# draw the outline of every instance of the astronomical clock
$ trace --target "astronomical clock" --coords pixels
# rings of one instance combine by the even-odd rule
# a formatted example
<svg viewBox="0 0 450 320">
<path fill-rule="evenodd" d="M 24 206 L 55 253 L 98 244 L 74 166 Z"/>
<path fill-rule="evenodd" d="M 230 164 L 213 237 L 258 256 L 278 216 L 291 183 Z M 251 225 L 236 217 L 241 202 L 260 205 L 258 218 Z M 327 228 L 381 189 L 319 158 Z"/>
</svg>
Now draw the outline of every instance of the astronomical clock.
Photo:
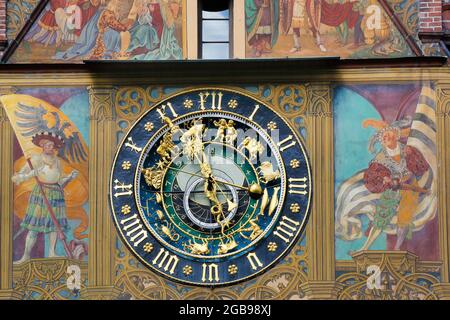
<svg viewBox="0 0 450 320">
<path fill-rule="evenodd" d="M 272 267 L 292 248 L 304 231 L 310 205 L 312 185 L 310 168 L 304 146 L 296 131 L 268 105 L 245 93 L 225 88 L 198 88 L 177 93 L 154 105 L 137 121 L 123 138 L 115 157 L 110 180 L 110 202 L 115 225 L 123 240 L 143 265 L 170 279 L 192 285 L 216 286 L 234 283 L 256 276 Z"/>
</svg>

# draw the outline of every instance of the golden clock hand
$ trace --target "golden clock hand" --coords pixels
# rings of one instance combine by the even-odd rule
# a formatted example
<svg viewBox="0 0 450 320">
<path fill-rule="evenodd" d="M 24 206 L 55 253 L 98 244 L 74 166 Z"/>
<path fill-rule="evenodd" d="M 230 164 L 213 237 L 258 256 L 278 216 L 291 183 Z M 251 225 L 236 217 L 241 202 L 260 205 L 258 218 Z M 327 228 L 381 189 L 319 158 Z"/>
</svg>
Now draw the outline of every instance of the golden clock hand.
<svg viewBox="0 0 450 320">
<path fill-rule="evenodd" d="M 222 189 L 219 185 L 217 181 L 211 176 L 211 180 L 212 178 L 213 184 L 214 182 L 219 189 L 219 191 L 226 199 L 228 207 L 228 211 L 230 212 L 234 209 L 238 207 L 237 203 L 234 202 L 230 199 L 227 196 L 223 191 Z"/>
<path fill-rule="evenodd" d="M 255 183 L 250 185 L 249 187 L 245 187 L 240 185 L 235 184 L 225 181 L 218 180 L 217 182 L 223 184 L 232 186 L 239 189 L 248 191 L 251 197 L 255 199 L 259 199 L 262 196 L 263 192 L 262 188 L 259 184 Z M 201 175 L 173 167 L 169 167 L 166 169 L 169 169 L 177 171 L 201 178 L 206 178 L 202 175 Z"/>
</svg>

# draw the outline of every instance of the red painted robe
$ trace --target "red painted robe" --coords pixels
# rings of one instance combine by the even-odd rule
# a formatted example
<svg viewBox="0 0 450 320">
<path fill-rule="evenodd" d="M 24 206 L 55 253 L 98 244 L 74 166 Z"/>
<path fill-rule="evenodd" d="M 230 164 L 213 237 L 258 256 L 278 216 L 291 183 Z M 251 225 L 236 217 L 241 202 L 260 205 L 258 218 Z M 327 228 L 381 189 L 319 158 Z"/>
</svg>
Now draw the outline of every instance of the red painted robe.
<svg viewBox="0 0 450 320">
<path fill-rule="evenodd" d="M 81 27 L 80 29 L 75 31 L 75 35 L 79 36 L 84 27 L 95 14 L 98 9 L 100 2 L 100 0 L 79 0 L 78 3 L 82 11 Z"/>
<path fill-rule="evenodd" d="M 419 202 L 420 188 L 416 179 L 420 177 L 429 169 L 429 165 L 419 150 L 410 146 L 405 146 L 403 150 L 403 156 L 406 161 L 406 168 L 410 177 L 403 178 L 381 163 L 383 160 L 384 154 L 374 160 L 364 174 L 364 179 L 365 185 L 370 192 L 377 193 L 381 193 L 389 189 L 396 190 L 400 190 L 401 199 L 398 207 L 397 220 L 398 227 L 408 227 L 413 220 L 415 212 Z M 389 158 L 399 164 L 401 160 L 400 154 Z M 385 178 L 390 178 L 387 182 Z"/>
<path fill-rule="evenodd" d="M 45 12 L 41 18 L 38 23 L 41 28 L 51 31 L 56 30 L 59 28 L 56 22 L 55 15 L 55 11 L 60 8 L 64 8 L 66 5 L 66 0 L 51 0 L 50 3 L 50 8 Z"/>
</svg>

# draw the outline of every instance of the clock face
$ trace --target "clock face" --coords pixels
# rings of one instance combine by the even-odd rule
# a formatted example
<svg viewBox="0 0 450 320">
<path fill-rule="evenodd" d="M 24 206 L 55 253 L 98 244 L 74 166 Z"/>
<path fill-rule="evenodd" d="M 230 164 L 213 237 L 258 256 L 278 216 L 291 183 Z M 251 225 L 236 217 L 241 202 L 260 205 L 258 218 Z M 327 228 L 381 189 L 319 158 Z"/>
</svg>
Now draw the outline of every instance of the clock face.
<svg viewBox="0 0 450 320">
<path fill-rule="evenodd" d="M 301 141 L 291 127 L 267 105 L 241 92 L 222 88 L 202 88 L 178 93 L 155 105 L 138 120 L 124 138 L 115 157 L 110 184 L 110 198 L 115 224 L 124 241 L 143 264 L 169 278 L 189 284 L 213 286 L 234 283 L 259 274 L 275 264 L 298 240 L 305 228 L 311 197 L 311 178 L 308 160 Z"/>
</svg>

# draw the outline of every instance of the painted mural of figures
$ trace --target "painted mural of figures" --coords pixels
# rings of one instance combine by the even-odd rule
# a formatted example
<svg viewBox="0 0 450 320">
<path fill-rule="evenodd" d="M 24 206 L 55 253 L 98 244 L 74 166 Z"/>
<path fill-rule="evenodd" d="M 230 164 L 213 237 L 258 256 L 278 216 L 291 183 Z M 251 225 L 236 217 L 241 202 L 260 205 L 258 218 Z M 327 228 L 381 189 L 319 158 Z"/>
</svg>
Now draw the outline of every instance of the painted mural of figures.
<svg viewBox="0 0 450 320">
<path fill-rule="evenodd" d="M 118 0 L 111 0 L 102 12 L 99 17 L 97 25 L 98 25 L 98 33 L 96 37 L 94 49 L 89 59 L 96 60 L 115 57 L 119 58 L 123 55 L 124 49 L 121 45 L 118 33 L 128 31 L 134 23 L 133 19 L 122 23 L 119 20 L 119 13 L 121 8 Z"/>
<path fill-rule="evenodd" d="M 145 54 L 134 55 L 133 59 L 140 60 L 161 60 L 182 59 L 183 55 L 182 49 L 176 37 L 176 23 L 180 15 L 181 0 L 162 0 L 156 1 L 152 0 L 151 4 L 154 8 L 153 18 L 158 17 L 156 13 L 160 11 L 162 19 L 162 30 L 159 48 L 158 48 Z M 158 29 L 157 25 L 155 29 Z"/>
<path fill-rule="evenodd" d="M 140 54 L 144 54 L 157 48 L 160 42 L 160 38 L 162 33 L 162 18 L 159 6 L 157 3 L 152 3 L 148 0 L 136 1 L 136 14 L 135 23 L 130 30 L 130 42 L 127 46 L 127 51 L 132 56 Z M 129 16 L 134 14 L 132 11 Z"/>
<path fill-rule="evenodd" d="M 301 51 L 301 44 L 300 31 L 303 25 L 305 24 L 306 16 L 305 0 L 282 0 L 280 8 L 281 27 L 285 35 L 289 33 L 290 28 L 292 28 L 293 40 L 293 44 L 292 49 L 288 52 L 293 53 Z"/>
<path fill-rule="evenodd" d="M 37 177 L 44 192 L 43 196 L 40 186 L 36 184 L 30 196 L 28 206 L 25 217 L 21 224 L 21 228 L 28 230 L 25 242 L 25 248 L 21 259 L 15 262 L 19 264 L 29 260 L 31 252 L 36 242 L 38 233 L 49 234 L 49 246 L 48 257 L 56 257 L 57 227 L 51 217 L 51 214 L 45 202 L 48 201 L 51 205 L 52 210 L 59 226 L 63 232 L 68 231 L 68 223 L 63 189 L 69 182 L 78 176 L 78 171 L 74 170 L 67 176 L 63 175 L 61 163 L 55 153 L 64 146 L 64 142 L 63 138 L 53 133 L 47 132 L 34 135 L 32 139 L 34 144 L 42 148 L 42 153 L 31 156 L 32 170 L 27 163 L 18 173 L 14 175 L 12 179 L 14 183 L 19 184 L 33 178 Z"/>
<path fill-rule="evenodd" d="M 48 7 L 39 20 L 37 24 L 35 24 L 27 35 L 25 39 L 31 42 L 41 43 L 45 46 L 49 46 L 54 45 L 58 47 L 63 43 L 70 43 L 76 41 L 82 29 L 86 23 L 92 16 L 97 5 L 100 0 L 51 0 Z"/>
<path fill-rule="evenodd" d="M 379 130 L 371 139 L 369 147 L 369 152 L 374 152 L 374 143 L 381 143 L 382 149 L 375 157 L 364 174 L 364 183 L 369 192 L 382 194 L 375 208 L 374 219 L 369 231 L 367 240 L 361 250 L 366 250 L 381 233 L 395 216 L 397 221 L 397 241 L 394 250 L 399 250 L 406 237 L 411 238 L 411 226 L 414 210 L 418 204 L 420 195 L 429 193 L 431 191 L 419 186 L 417 180 L 429 170 L 429 165 L 421 153 L 416 148 L 402 144 L 400 139 L 409 135 L 411 120 L 396 121 L 389 126 L 383 121 L 368 119 L 363 123 L 363 127 L 371 126 Z"/>
<path fill-rule="evenodd" d="M 436 124 L 435 113 L 434 90 L 424 85 L 414 116 L 395 121 L 389 124 L 382 120 L 368 119 L 362 122 L 364 128 L 372 127 L 378 130 L 369 141 L 369 152 L 375 154 L 367 169 L 360 171 L 342 183 L 338 188 L 336 200 L 336 234 L 341 240 L 352 241 L 367 236 L 365 242 L 358 250 L 369 250 L 376 240 L 382 233 L 395 236 L 394 250 L 400 250 L 405 241 L 412 239 L 413 233 L 422 230 L 428 222 L 435 218 L 437 205 L 436 182 L 435 128 Z M 370 221 L 365 235 L 362 231 L 362 219 L 365 215 Z M 378 152 L 374 149 L 378 144 L 382 147 Z"/>
<path fill-rule="evenodd" d="M 68 60 L 78 58 L 98 60 L 99 59 L 136 59 L 143 60 L 182 59 L 182 50 L 175 35 L 175 30 L 181 4 L 178 0 L 136 0 L 126 3 L 114 0 L 110 0 L 106 5 L 102 4 L 91 19 L 84 27 L 76 43 L 64 52 L 57 53 L 54 58 Z"/>
<path fill-rule="evenodd" d="M 378 3 L 378 1 L 373 0 L 369 0 L 362 21 L 365 44 L 372 45 L 372 54 L 380 56 L 385 56 L 397 52 L 401 52 L 399 40 L 393 33 L 390 19 L 384 12 Z"/>
<path fill-rule="evenodd" d="M 261 56 L 264 53 L 270 53 L 273 47 L 276 43 L 278 39 L 279 11 L 279 2 L 272 0 L 245 0 L 247 40 L 253 51 L 253 55 L 257 57 Z"/>
<path fill-rule="evenodd" d="M 327 51 L 322 41 L 320 30 L 320 28 L 322 21 L 322 11 L 323 3 L 327 4 L 327 2 L 320 0 L 306 0 L 305 5 L 309 23 L 311 31 L 315 40 L 316 44 L 319 48 L 322 53 Z"/>
<path fill-rule="evenodd" d="M 61 44 L 62 40 L 62 33 L 60 27 L 57 23 L 56 16 L 56 12 L 64 11 L 68 0 L 51 0 L 47 9 L 40 18 L 37 24 L 36 23 L 27 35 L 26 40 L 33 42 L 38 42 L 44 44 L 45 46 L 52 45 L 56 44 L 57 46 Z"/>
</svg>

